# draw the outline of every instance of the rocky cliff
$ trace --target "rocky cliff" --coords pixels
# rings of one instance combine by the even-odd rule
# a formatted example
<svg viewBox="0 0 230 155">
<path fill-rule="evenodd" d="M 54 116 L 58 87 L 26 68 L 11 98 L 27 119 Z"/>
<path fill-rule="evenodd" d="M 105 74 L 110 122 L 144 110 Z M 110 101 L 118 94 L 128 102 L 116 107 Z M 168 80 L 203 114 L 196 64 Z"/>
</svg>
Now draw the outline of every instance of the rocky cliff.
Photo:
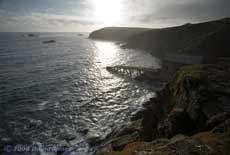
<svg viewBox="0 0 230 155">
<path fill-rule="evenodd" d="M 222 65 L 194 65 L 181 68 L 175 75 L 172 81 L 169 82 L 161 91 L 157 92 L 157 96 L 151 99 L 143 105 L 144 109 L 133 115 L 129 124 L 113 132 L 105 139 L 97 150 L 96 155 L 165 155 L 173 154 L 194 155 L 226 155 L 230 154 L 230 67 Z"/>
<path fill-rule="evenodd" d="M 111 28 L 105 28 L 94 32 L 90 34 L 90 38 L 108 40 L 113 40 L 120 41 L 126 43 L 123 47 L 128 48 L 135 48 L 150 51 L 153 55 L 158 56 L 162 56 L 166 53 L 185 53 L 195 55 L 200 55 L 205 57 L 206 63 L 215 62 L 217 57 L 221 57 L 230 56 L 230 51 L 229 53 L 230 46 L 229 42 L 230 26 L 230 18 L 224 18 L 224 19 L 202 23 L 194 24 L 190 24 L 190 23 L 180 26 L 168 28 L 156 29 L 119 28 L 109 27 Z"/>
<path fill-rule="evenodd" d="M 220 56 L 230 56 L 229 50 L 230 48 L 228 43 L 230 31 L 230 22 L 229 18 L 220 20 L 203 23 L 195 24 L 186 24 L 181 26 L 156 30 L 152 30 L 133 36 L 127 40 L 127 48 L 137 48 L 147 50 L 151 52 L 156 55 L 167 53 L 185 53 L 195 55 L 201 55 L 205 57 L 207 62 L 214 62 L 210 61 Z"/>
</svg>

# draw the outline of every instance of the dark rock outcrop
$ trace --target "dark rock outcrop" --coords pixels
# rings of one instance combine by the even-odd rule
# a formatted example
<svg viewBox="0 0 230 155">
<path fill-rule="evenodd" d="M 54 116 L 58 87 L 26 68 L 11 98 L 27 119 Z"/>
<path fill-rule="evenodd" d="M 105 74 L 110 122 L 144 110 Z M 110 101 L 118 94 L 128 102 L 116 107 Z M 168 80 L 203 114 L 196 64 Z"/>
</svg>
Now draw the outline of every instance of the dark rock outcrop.
<svg viewBox="0 0 230 155">
<path fill-rule="evenodd" d="M 160 119 L 157 123 L 157 127 L 156 136 L 152 138 L 165 137 L 169 138 L 175 135 L 180 133 L 188 135 L 191 135 L 198 132 L 204 131 L 218 124 L 218 120 L 220 122 L 225 120 L 230 112 L 230 83 L 230 79 L 229 68 L 224 68 L 220 66 L 216 65 L 194 65 L 182 68 L 177 72 L 173 80 L 160 92 L 159 91 L 158 100 L 152 101 L 153 107 L 152 118 L 155 118 L 158 114 L 154 111 L 159 111 L 160 108 L 164 113 Z M 156 110 L 153 110 L 156 107 L 153 105 L 159 105 Z M 142 118 L 148 120 L 150 116 Z M 152 124 L 152 126 L 156 126 L 156 124 Z M 145 128 L 144 124 L 142 128 Z"/>
<path fill-rule="evenodd" d="M 44 41 L 41 43 L 46 44 L 55 43 L 57 41 L 53 40 L 47 40 L 49 41 Z"/>
<path fill-rule="evenodd" d="M 37 39 L 38 35 L 39 34 L 28 33 L 30 34 L 24 34 L 21 36 L 25 37 L 34 38 L 36 37 Z"/>
<path fill-rule="evenodd" d="M 107 138 L 100 149 L 98 149 L 97 155 L 103 155 L 104 152 L 107 155 L 140 155 L 144 152 L 148 155 L 182 154 L 187 155 L 193 154 L 212 155 L 216 154 L 223 155 L 230 153 L 230 80 L 230 69 L 220 65 L 194 65 L 183 67 L 177 72 L 172 81 L 167 84 L 161 91 L 157 92 L 157 97 L 152 99 L 143 105 L 145 109 L 136 114 L 132 119 L 132 122 L 117 133 Z M 123 144 L 114 146 L 114 142 L 121 144 Z M 182 134 L 183 136 L 178 136 Z"/>
</svg>

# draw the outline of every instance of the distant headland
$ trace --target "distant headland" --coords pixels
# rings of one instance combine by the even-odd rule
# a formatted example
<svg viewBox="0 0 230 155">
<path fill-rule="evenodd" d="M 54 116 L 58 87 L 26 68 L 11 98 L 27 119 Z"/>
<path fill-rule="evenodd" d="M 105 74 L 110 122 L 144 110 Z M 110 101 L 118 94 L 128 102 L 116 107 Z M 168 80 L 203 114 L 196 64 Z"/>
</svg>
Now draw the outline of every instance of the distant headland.
<svg viewBox="0 0 230 155">
<path fill-rule="evenodd" d="M 230 29 L 230 18 L 223 18 L 223 19 L 201 23 L 192 24 L 188 23 L 180 26 L 165 28 L 158 29 L 140 28 L 116 27 L 108 27 L 100 29 L 90 33 L 89 38 L 92 39 L 113 41 L 117 41 L 123 43 L 123 48 L 132 48 L 144 50 L 149 51 L 155 56 L 162 56 L 166 53 L 187 54 L 204 56 L 206 63 L 212 63 L 216 61 L 220 57 L 229 57 L 230 55 L 229 49 L 230 49 L 229 39 Z"/>
</svg>

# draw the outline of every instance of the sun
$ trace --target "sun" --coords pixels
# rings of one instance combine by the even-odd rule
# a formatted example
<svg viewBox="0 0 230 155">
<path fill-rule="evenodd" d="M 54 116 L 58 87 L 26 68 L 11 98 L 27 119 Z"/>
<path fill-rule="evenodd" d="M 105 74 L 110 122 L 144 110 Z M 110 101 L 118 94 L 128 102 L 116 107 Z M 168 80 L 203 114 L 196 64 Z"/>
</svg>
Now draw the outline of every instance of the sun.
<svg viewBox="0 0 230 155">
<path fill-rule="evenodd" d="M 124 0 L 91 0 L 93 5 L 94 13 L 93 17 L 95 21 L 107 26 L 111 25 L 116 24 L 121 20 L 122 16 L 122 1 Z"/>
</svg>

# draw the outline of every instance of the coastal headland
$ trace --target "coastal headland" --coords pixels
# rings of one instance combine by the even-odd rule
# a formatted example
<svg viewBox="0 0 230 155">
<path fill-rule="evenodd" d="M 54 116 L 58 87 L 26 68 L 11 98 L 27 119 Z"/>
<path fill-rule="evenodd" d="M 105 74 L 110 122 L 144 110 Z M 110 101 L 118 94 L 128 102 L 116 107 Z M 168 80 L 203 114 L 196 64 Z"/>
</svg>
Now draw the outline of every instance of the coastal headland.
<svg viewBox="0 0 230 155">
<path fill-rule="evenodd" d="M 158 29 L 140 28 L 116 27 L 108 27 L 100 29 L 90 33 L 89 37 L 90 39 L 105 40 L 120 42 L 123 48 L 132 48 L 144 50 L 149 51 L 152 55 L 156 56 L 163 57 L 165 53 L 184 54 L 205 56 L 205 63 L 212 63 L 216 62 L 218 57 L 229 57 L 230 55 L 229 48 L 230 50 L 229 40 L 230 28 L 230 18 L 225 18 L 219 20 L 193 24 L 189 23 L 180 26 L 165 28 Z"/>
<path fill-rule="evenodd" d="M 142 109 L 132 116 L 130 121 L 126 125 L 111 132 L 100 144 L 96 151 L 95 155 L 181 155 L 226 155 L 230 154 L 230 67 L 229 58 L 230 54 L 229 47 L 229 18 L 219 20 L 195 24 L 189 23 L 181 26 L 169 28 L 156 29 L 120 28 L 105 28 L 91 33 L 89 38 L 122 42 L 124 48 L 133 48 L 145 50 L 156 56 L 164 57 L 167 53 L 181 55 L 202 56 L 203 62 L 198 64 L 182 65 L 176 70 L 172 77 L 162 89 L 156 92 L 156 97 L 152 98 L 147 102 L 142 105 Z"/>
</svg>

